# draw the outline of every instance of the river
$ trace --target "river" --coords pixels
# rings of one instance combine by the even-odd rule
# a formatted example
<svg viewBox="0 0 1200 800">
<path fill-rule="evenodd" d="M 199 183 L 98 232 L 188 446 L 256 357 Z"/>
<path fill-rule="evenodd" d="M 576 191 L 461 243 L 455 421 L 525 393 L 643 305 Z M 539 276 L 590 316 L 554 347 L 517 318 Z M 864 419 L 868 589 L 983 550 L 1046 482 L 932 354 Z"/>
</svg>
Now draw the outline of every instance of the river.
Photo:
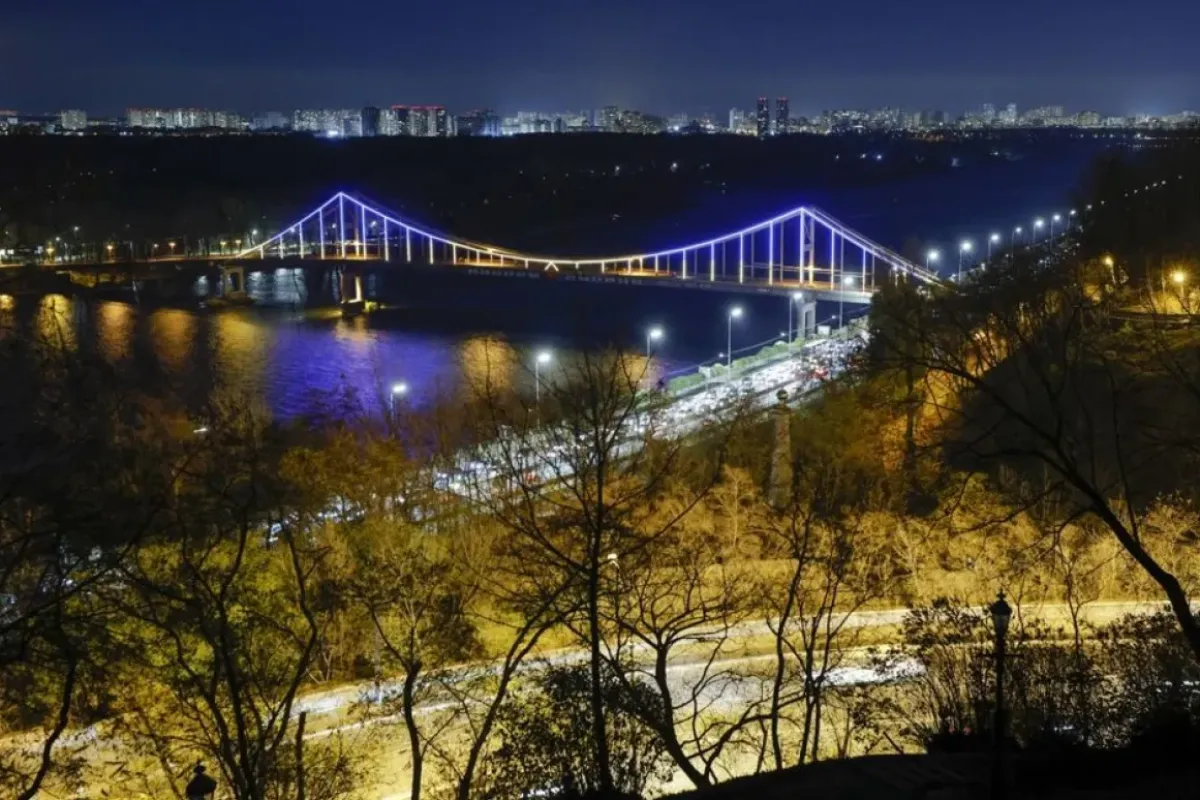
<svg viewBox="0 0 1200 800">
<path fill-rule="evenodd" d="M 327 269 L 262 270 L 247 276 L 247 289 L 258 302 L 253 309 L 212 311 L 179 304 L 74 298 L 61 295 L 0 295 L 0 328 L 34 332 L 130 366 L 170 377 L 194 396 L 202 396 L 217 381 L 260 396 L 280 419 L 299 415 L 323 395 L 350 389 L 372 406 L 384 402 L 390 386 L 403 381 L 409 389 L 404 401 L 421 407 L 458 395 L 469 382 L 488 377 L 500 385 L 532 382 L 533 354 L 543 349 L 561 353 L 585 346 L 614 344 L 641 350 L 647 328 L 661 325 L 666 336 L 654 345 L 654 370 L 663 375 L 680 372 L 725 350 L 727 309 L 736 302 L 746 310 L 733 329 L 734 351 L 774 339 L 786 328 L 788 303 L 784 298 L 732 295 L 657 287 L 633 287 L 466 276 L 453 270 L 405 270 L 400 264 L 375 268 L 366 285 L 368 296 L 387 302 L 388 310 L 346 321 L 331 309 L 333 276 Z M 988 233 L 1029 225 L 1034 216 L 1068 211 L 1070 196 L 1097 146 L 1082 146 L 1053 160 L 1026 159 L 964 167 L 883 185 L 812 193 L 808 197 L 749 198 L 746 204 L 775 211 L 803 203 L 815 204 L 869 237 L 898 250 L 913 235 L 939 245 L 956 267 L 956 242 L 965 235 L 985 249 Z M 199 297 L 211 290 L 203 278 L 190 288 Z M 837 306 L 821 307 L 820 317 L 836 316 Z M 686 221 L 666 226 L 676 231 L 690 224 Z"/>
</svg>

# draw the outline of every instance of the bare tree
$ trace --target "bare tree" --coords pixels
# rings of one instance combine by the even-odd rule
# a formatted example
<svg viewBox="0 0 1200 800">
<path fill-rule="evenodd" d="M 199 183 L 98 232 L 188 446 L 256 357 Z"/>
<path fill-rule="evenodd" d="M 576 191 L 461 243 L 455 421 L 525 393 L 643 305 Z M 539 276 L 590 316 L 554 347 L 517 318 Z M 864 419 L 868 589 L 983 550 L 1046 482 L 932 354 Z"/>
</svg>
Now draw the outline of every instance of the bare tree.
<svg viewBox="0 0 1200 800">
<path fill-rule="evenodd" d="M 312 668 L 329 602 L 316 587 L 314 575 L 325 553 L 287 518 L 275 513 L 275 462 L 257 414 L 243 405 L 212 419 L 204 435 L 204 455 L 180 480 L 167 529 L 120 569 L 121 582 L 110 595 L 128 621 L 124 633 L 129 654 L 129 678 L 121 694 L 121 730 L 161 753 L 167 766 L 201 755 L 216 761 L 232 794 L 240 800 L 270 800 L 281 784 L 293 785 L 300 772 L 292 739 L 298 694 Z"/>
<path fill-rule="evenodd" d="M 657 734 L 677 768 L 697 787 L 712 785 L 723 758 L 746 742 L 748 732 L 760 719 L 757 708 L 743 696 L 751 680 L 740 670 L 739 638 L 745 635 L 757 595 L 751 564 L 743 558 L 746 542 L 754 539 L 753 513 L 739 504 L 727 510 L 735 517 L 726 523 L 742 529 L 731 538 L 716 531 L 708 504 L 693 507 L 664 532 L 657 532 L 661 518 L 673 518 L 693 500 L 688 489 L 665 492 L 657 501 L 659 516 L 649 521 L 654 538 L 625 558 L 611 557 L 612 591 L 604 613 L 611 635 L 606 641 L 605 657 L 612 672 L 633 694 L 635 687 L 653 687 L 659 701 L 627 709 Z M 734 485 L 728 494 L 747 495 L 746 486 Z M 754 492 L 754 503 L 763 503 Z"/>
<path fill-rule="evenodd" d="M 669 479 L 681 470 L 684 448 L 680 430 L 664 437 L 662 407 L 667 398 L 645 389 L 645 360 L 619 353 L 583 352 L 554 371 L 538 374 L 542 381 L 533 402 L 506 397 L 489 383 L 479 388 L 485 411 L 477 436 L 483 468 L 476 471 L 471 494 L 510 531 L 511 557 L 522 562 L 538 595 L 562 597 L 561 618 L 578 636 L 588 653 L 592 731 L 602 791 L 613 790 L 601 678 L 605 656 L 604 605 L 615 579 L 610 564 L 631 559 L 671 528 L 703 497 L 718 473 L 720 456 L 703 460 L 691 477 L 692 495 L 674 515 L 654 520 L 652 504 Z"/>
<path fill-rule="evenodd" d="M 1147 510 L 1160 495 L 1171 491 L 1192 462 L 1191 442 L 1197 441 L 1197 407 L 1164 390 L 1163 370 L 1143 356 L 1143 340 L 1129 337 L 1109 325 L 1107 300 L 1089 291 L 1105 273 L 1099 264 L 1043 255 L 1053 263 L 1031 260 L 953 292 L 934 291 L 929 297 L 909 295 L 878 304 L 875 313 L 887 321 L 884 363 L 890 368 L 918 371 L 925 385 L 925 402 L 942 420 L 941 444 L 948 458 L 970 468 L 993 469 L 1014 507 L 1027 508 L 1052 495 L 1062 524 L 1087 516 L 1097 519 L 1165 596 L 1195 654 L 1200 658 L 1200 627 L 1192 613 L 1187 589 L 1150 547 L 1143 528 Z M 1160 421 L 1165 413 L 1172 414 L 1169 436 Z"/>
<path fill-rule="evenodd" d="M 178 469 L 189 457 L 171 444 L 169 416 L 131 388 L 122 374 L 100 361 L 72 349 L 67 325 L 54 317 L 39 339 L 15 334 L 0 336 L 0 360 L 6 365 L 8 384 L 0 396 L 0 735 L 0 791 L 21 799 L 35 797 L 55 775 L 70 779 L 80 765 L 78 746 L 64 746 L 69 726 L 100 714 L 88 699 L 102 694 L 109 656 L 112 609 L 103 599 L 103 591 L 158 521 Z"/>
</svg>

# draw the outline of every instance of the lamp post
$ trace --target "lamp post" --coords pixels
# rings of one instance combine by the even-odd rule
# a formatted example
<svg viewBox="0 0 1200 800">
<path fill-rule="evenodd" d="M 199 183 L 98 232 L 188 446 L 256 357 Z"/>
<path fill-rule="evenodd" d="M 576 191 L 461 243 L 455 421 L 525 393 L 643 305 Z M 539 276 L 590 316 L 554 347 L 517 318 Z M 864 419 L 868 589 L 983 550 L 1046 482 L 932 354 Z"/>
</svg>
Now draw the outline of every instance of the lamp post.
<svg viewBox="0 0 1200 800">
<path fill-rule="evenodd" d="M 1186 296 L 1184 292 L 1184 288 L 1187 278 L 1187 274 L 1182 270 L 1176 269 L 1171 274 L 1171 279 L 1177 288 L 1176 289 L 1180 303 L 1181 311 L 1186 311 L 1187 306 L 1184 301 Z"/>
<path fill-rule="evenodd" d="M 1031 234 L 1031 243 L 1036 243 L 1037 231 L 1045 226 L 1045 220 L 1039 217 L 1033 221 L 1033 231 Z"/>
<path fill-rule="evenodd" d="M 844 290 L 854 285 L 854 277 L 850 275 L 845 275 L 843 278 L 843 292 L 839 294 L 839 331 L 844 327 Z"/>
<path fill-rule="evenodd" d="M 926 252 L 925 266 L 927 270 L 930 269 L 931 264 L 936 264 L 940 257 L 940 252 L 936 249 L 932 249 Z"/>
<path fill-rule="evenodd" d="M 1001 235 L 998 233 L 993 233 L 989 236 L 988 243 L 988 260 L 990 261 L 993 251 L 993 246 L 1000 243 L 1001 239 Z"/>
<path fill-rule="evenodd" d="M 741 306 L 733 306 L 729 311 L 727 319 L 727 368 L 731 370 L 732 360 L 732 324 L 735 319 L 740 319 L 743 314 L 743 310 Z"/>
<path fill-rule="evenodd" d="M 1015 250 L 1017 238 L 1023 231 L 1022 226 L 1016 226 L 1013 230 L 1010 240 L 1010 267 L 1015 263 Z"/>
<path fill-rule="evenodd" d="M 398 397 L 402 398 L 408 394 L 408 385 L 404 382 L 397 382 L 392 384 L 389 395 L 389 405 L 391 413 L 394 415 L 396 411 L 396 403 Z"/>
<path fill-rule="evenodd" d="M 961 284 L 961 281 L 965 255 L 971 252 L 973 248 L 972 242 L 968 240 L 964 240 L 960 244 L 959 250 L 960 254 L 958 273 L 958 280 Z"/>
<path fill-rule="evenodd" d="M 1067 228 L 1069 231 L 1072 226 L 1077 215 L 1077 209 L 1070 209 L 1068 213 L 1068 223 Z"/>
<path fill-rule="evenodd" d="M 549 364 L 552 359 L 552 353 L 548 350 L 543 350 L 538 352 L 534 360 L 535 380 L 535 409 L 540 410 L 540 367 L 545 364 Z"/>
<path fill-rule="evenodd" d="M 789 352 L 791 350 L 793 339 L 793 310 L 795 303 L 799 302 L 803 300 L 803 292 L 797 291 L 791 294 L 788 299 L 788 320 L 787 339 Z"/>
<path fill-rule="evenodd" d="M 1006 651 L 1006 634 L 1013 611 L 1001 590 L 996 601 L 988 608 L 994 624 L 996 638 L 995 647 L 996 694 L 993 731 L 994 745 L 992 773 L 992 800 L 1003 800 L 1005 788 L 1004 763 L 1004 752 L 1006 733 L 1006 724 L 1004 704 L 1004 674 Z"/>
<path fill-rule="evenodd" d="M 1053 240 L 1055 233 L 1055 225 L 1060 222 L 1061 222 L 1062 218 L 1060 214 L 1056 213 L 1051 216 L 1050 233 L 1050 239 Z"/>
<path fill-rule="evenodd" d="M 652 342 L 661 340 L 664 336 L 664 329 L 660 326 L 654 326 L 648 329 L 646 337 L 646 355 L 648 360 L 651 356 L 651 344 Z"/>
</svg>

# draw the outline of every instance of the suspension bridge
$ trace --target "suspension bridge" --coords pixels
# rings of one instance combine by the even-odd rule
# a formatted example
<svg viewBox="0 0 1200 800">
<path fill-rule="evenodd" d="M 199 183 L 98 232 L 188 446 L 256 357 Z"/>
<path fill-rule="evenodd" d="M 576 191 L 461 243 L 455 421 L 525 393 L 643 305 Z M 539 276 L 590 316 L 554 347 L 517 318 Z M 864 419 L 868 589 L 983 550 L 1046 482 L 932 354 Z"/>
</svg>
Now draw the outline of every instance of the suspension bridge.
<svg viewBox="0 0 1200 800">
<path fill-rule="evenodd" d="M 937 274 L 908 260 L 812 207 L 799 207 L 741 229 L 712 238 L 662 250 L 597 257 L 532 254 L 447 235 L 404 220 L 351 194 L 339 192 L 297 221 L 267 239 L 237 252 L 234 259 L 307 259 L 364 262 L 414 263 L 481 269 L 536 271 L 552 276 L 562 273 L 614 277 L 767 292 L 804 291 L 810 298 L 866 303 L 882 281 L 909 279 L 924 283 L 941 282 Z"/>
</svg>

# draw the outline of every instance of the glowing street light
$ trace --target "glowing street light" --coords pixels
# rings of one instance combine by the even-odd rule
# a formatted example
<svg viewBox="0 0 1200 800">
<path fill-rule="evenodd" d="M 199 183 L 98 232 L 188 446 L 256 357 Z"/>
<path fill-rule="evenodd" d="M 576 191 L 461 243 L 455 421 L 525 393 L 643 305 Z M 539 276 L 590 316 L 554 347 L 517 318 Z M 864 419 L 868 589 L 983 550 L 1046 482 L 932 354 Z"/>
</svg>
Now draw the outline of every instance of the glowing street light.
<svg viewBox="0 0 1200 800">
<path fill-rule="evenodd" d="M 1031 235 L 1031 239 L 1033 243 L 1036 243 L 1036 232 L 1045 226 L 1045 220 L 1039 217 L 1033 221 L 1033 232 Z"/>
<path fill-rule="evenodd" d="M 540 366 L 547 365 L 552 361 L 552 352 L 548 350 L 542 350 L 537 353 L 534 360 L 535 380 L 535 409 L 540 408 Z"/>
<path fill-rule="evenodd" d="M 727 326 L 727 367 L 731 369 L 732 359 L 732 324 L 735 319 L 740 319 L 743 314 L 743 310 L 741 306 L 734 306 L 728 311 Z"/>
<path fill-rule="evenodd" d="M 988 260 L 991 260 L 993 246 L 1001 242 L 1001 235 L 998 233 L 993 233 L 989 236 L 988 243 Z"/>
<path fill-rule="evenodd" d="M 172 256 L 174 253 L 175 248 L 176 244 L 174 241 L 170 241 L 167 243 L 171 253 Z"/>
<path fill-rule="evenodd" d="M 1053 239 L 1055 234 L 1054 230 L 1057 223 L 1061 222 L 1062 218 L 1060 214 L 1056 213 L 1051 216 L 1050 233 L 1050 238 Z"/>
<path fill-rule="evenodd" d="M 1179 286 L 1183 286 L 1187 280 L 1187 276 L 1185 272 L 1177 269 L 1172 272 L 1171 277 L 1172 282 Z"/>
<path fill-rule="evenodd" d="M 839 331 L 844 325 L 844 293 L 839 293 Z M 842 280 L 843 288 L 848 289 L 854 286 L 854 277 L 851 275 L 845 275 Z M 937 251 L 933 251 L 934 259 L 936 261 Z"/>
<path fill-rule="evenodd" d="M 958 271 L 958 280 L 961 282 L 962 273 L 965 255 L 973 251 L 973 243 L 969 240 L 963 240 L 960 244 L 959 251 L 960 255 Z"/>
<path fill-rule="evenodd" d="M 406 382 L 401 381 L 391 384 L 389 396 L 389 406 L 393 415 L 396 410 L 396 406 L 397 398 L 402 398 L 408 395 L 409 388 Z"/>
<path fill-rule="evenodd" d="M 931 264 L 936 264 L 940 258 L 940 252 L 936 249 L 931 249 L 926 254 L 925 265 L 928 270 Z"/>
<path fill-rule="evenodd" d="M 654 326 L 649 328 L 646 335 L 646 353 L 648 360 L 651 356 L 651 352 L 652 342 L 659 341 L 663 339 L 665 332 L 661 326 Z"/>
</svg>

